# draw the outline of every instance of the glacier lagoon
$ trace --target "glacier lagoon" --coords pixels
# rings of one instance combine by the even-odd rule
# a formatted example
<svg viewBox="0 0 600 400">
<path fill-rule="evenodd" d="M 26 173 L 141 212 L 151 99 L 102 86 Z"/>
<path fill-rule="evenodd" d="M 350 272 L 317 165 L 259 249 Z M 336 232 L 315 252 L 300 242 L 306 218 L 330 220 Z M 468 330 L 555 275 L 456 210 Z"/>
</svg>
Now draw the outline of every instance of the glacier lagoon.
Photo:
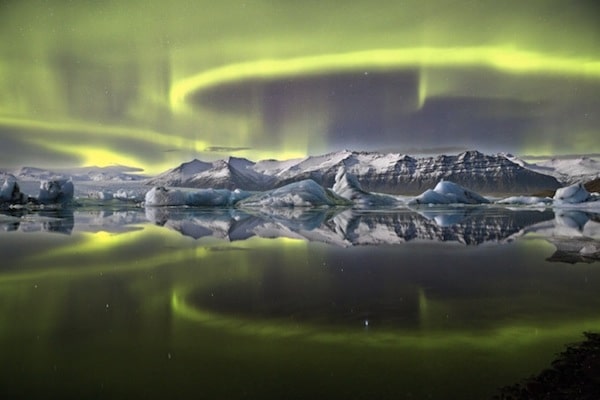
<svg viewBox="0 0 600 400">
<path fill-rule="evenodd" d="M 584 339 L 581 332 L 600 330 L 600 263 L 600 215 L 592 211 L 526 207 L 472 206 L 384 210 L 296 209 L 263 210 L 111 207 L 84 206 L 72 210 L 6 211 L 0 214 L 0 248 L 3 259 L 0 270 L 0 341 L 2 347 L 0 389 L 3 398 L 59 397 L 66 398 L 165 398 L 169 397 L 252 398 L 263 396 L 286 398 L 490 398 L 501 388 L 543 370 L 566 344 Z"/>
</svg>

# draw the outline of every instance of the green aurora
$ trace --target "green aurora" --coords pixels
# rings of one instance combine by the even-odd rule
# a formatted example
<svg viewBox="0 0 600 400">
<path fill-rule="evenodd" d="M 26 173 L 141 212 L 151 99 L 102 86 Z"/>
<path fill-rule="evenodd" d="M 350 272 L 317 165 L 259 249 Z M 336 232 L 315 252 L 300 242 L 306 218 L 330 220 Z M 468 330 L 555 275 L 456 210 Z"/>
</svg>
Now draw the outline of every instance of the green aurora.
<svg viewBox="0 0 600 400">
<path fill-rule="evenodd" d="M 450 146 L 535 155 L 547 154 L 600 153 L 598 138 L 600 95 L 600 30 L 597 5 L 591 1 L 428 1 L 363 1 L 340 5 L 336 2 L 286 1 L 161 2 L 153 1 L 4 1 L 0 3 L 0 167 L 27 165 L 51 166 L 123 164 L 142 167 L 153 174 L 193 157 L 213 159 L 227 156 L 227 150 L 252 159 L 297 157 L 350 147 L 356 149 L 429 149 Z"/>
</svg>

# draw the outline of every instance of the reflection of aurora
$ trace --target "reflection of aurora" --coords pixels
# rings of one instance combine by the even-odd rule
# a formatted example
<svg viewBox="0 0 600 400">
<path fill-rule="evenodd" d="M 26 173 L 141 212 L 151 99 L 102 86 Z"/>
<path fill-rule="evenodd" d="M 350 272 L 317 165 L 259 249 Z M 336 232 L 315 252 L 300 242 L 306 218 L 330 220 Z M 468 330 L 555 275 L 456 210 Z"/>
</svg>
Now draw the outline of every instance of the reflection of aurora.
<svg viewBox="0 0 600 400">
<path fill-rule="evenodd" d="M 141 387 L 150 388 L 162 398 L 182 386 L 222 394 L 214 398 L 232 398 L 214 388 L 231 387 L 242 392 L 248 383 L 285 372 L 294 384 L 317 364 L 322 367 L 313 376 L 343 371 L 338 379 L 347 385 L 348 375 L 362 380 L 371 370 L 377 376 L 361 381 L 361 387 L 376 388 L 383 371 L 391 371 L 401 390 L 423 375 L 444 381 L 453 375 L 453 366 L 465 362 L 468 374 L 485 373 L 495 377 L 488 387 L 501 386 L 506 374 L 525 375 L 547 363 L 563 344 L 577 340 L 582 331 L 598 329 L 598 286 L 600 273 L 594 264 L 549 264 L 544 260 L 554 249 L 538 236 L 501 245 L 465 246 L 440 242 L 344 248 L 289 238 L 251 238 L 237 241 L 205 236 L 199 241 L 132 216 L 113 219 L 127 222 L 125 228 L 75 212 L 72 235 L 44 232 L 0 232 L 0 251 L 9 255 L 12 265 L 3 264 L 0 273 L 0 341 L 3 346 L 3 387 L 20 387 L 35 379 L 45 393 L 57 389 L 57 378 L 84 393 L 94 390 L 89 382 L 122 388 L 138 395 Z M 346 305 L 365 304 L 359 318 L 346 321 Z M 312 220 L 293 214 L 307 230 Z M 231 366 L 240 367 L 243 377 L 235 376 Z M 306 300 L 309 308 L 298 314 L 298 308 Z M 155 384 L 157 370 L 167 377 Z M 223 227 L 217 217 L 210 224 Z M 334 300 L 340 309 L 327 308 Z M 242 383 L 230 382 L 247 377 Z"/>
<path fill-rule="evenodd" d="M 0 282 L 11 293 L 7 285 L 21 286 L 41 282 L 60 282 L 67 285 L 99 276 L 132 277 L 169 271 L 170 283 L 158 297 L 168 299 L 174 314 L 210 327 L 224 329 L 250 335 L 296 336 L 319 342 L 335 341 L 345 338 L 375 345 L 394 345 L 394 335 L 417 341 L 419 336 L 406 327 L 412 324 L 432 335 L 432 344 L 439 346 L 460 339 L 465 320 L 452 328 L 444 324 L 446 313 L 464 314 L 466 305 L 459 300 L 431 295 L 425 284 L 417 283 L 396 287 L 404 278 L 393 279 L 386 286 L 398 294 L 382 300 L 394 302 L 403 297 L 402 306 L 393 307 L 370 304 L 373 298 L 361 296 L 337 300 L 339 304 L 356 307 L 356 315 L 347 317 L 335 310 L 326 311 L 327 298 L 334 293 L 331 285 L 343 285 L 344 291 L 361 289 L 348 284 L 352 269 L 341 275 L 327 273 L 313 264 L 328 259 L 326 248 L 314 247 L 301 240 L 262 238 L 255 237 L 244 241 L 230 242 L 215 238 L 203 238 L 203 245 L 158 226 L 138 223 L 130 227 L 136 229 L 122 233 L 98 232 L 75 232 L 70 240 L 60 239 L 64 244 L 41 249 L 19 261 L 19 268 L 2 271 Z M 504 326 L 504 317 L 493 298 L 475 300 L 466 314 L 476 315 L 481 306 L 496 310 L 497 323 L 479 326 L 469 338 L 482 347 L 520 332 L 526 336 L 536 325 L 550 337 L 558 336 L 578 325 L 580 330 L 592 328 L 597 321 L 575 316 L 562 317 L 558 328 L 549 328 L 556 322 L 550 306 L 548 315 L 539 314 L 535 320 L 513 318 L 508 326 Z M 291 297 L 282 300 L 278 296 L 262 298 L 260 292 L 254 292 L 251 302 L 263 303 L 264 315 L 246 310 L 219 306 L 218 300 L 215 308 L 203 304 L 202 298 L 217 289 L 229 294 L 245 292 L 241 288 L 259 289 L 266 278 L 275 271 L 287 277 L 277 286 Z M 291 323 L 284 308 L 270 317 L 269 304 L 295 304 L 302 300 L 302 293 L 312 299 L 307 316 L 298 315 Z M 530 255 L 535 263 L 542 262 L 544 253 L 550 254 L 553 250 L 544 240 L 530 239 L 519 242 L 518 248 Z M 341 326 L 350 324 L 359 330 L 363 325 L 363 319 L 372 319 L 368 337 L 359 332 L 339 334 Z M 397 262 L 408 265 L 414 263 L 408 253 L 420 249 L 407 247 Z M 144 293 L 142 281 L 134 279 L 137 294 L 156 298 L 157 293 Z M 478 283 L 496 292 L 495 284 L 487 281 Z M 517 291 L 512 295 L 527 302 L 528 295 Z M 361 257 L 346 255 L 360 264 Z M 446 249 L 456 252 L 457 248 L 452 245 Z M 11 239 L 13 234 L 6 232 L 6 239 Z M 81 255 L 85 255 L 85 263 L 81 265 Z M 465 254 L 469 254 L 469 247 L 463 247 Z M 383 222 L 373 214 L 374 221 Z M 317 314 L 310 315 L 311 306 Z M 330 322 L 318 322 L 323 317 Z M 344 253 L 350 249 L 338 249 Z M 383 254 L 377 258 L 392 256 Z"/>
<path fill-rule="evenodd" d="M 514 324 L 483 332 L 449 330 L 444 328 L 433 330 L 426 329 L 422 330 L 381 329 L 375 328 L 369 330 L 369 326 L 352 330 L 343 330 L 328 326 L 322 326 L 295 321 L 291 322 L 254 319 L 247 317 L 236 317 L 231 315 L 215 313 L 187 303 L 184 294 L 174 290 L 171 297 L 171 308 L 178 317 L 201 324 L 214 329 L 227 331 L 232 334 L 264 337 L 274 339 L 297 338 L 302 340 L 351 346 L 402 347 L 444 348 L 458 345 L 477 348 L 500 347 L 508 351 L 536 341 L 567 337 L 572 332 L 579 332 L 597 328 L 600 324 L 600 319 L 582 319 L 560 324 L 552 323 L 543 326 L 538 324 Z M 425 323 L 427 318 L 427 299 L 421 298 L 422 317 Z"/>
</svg>

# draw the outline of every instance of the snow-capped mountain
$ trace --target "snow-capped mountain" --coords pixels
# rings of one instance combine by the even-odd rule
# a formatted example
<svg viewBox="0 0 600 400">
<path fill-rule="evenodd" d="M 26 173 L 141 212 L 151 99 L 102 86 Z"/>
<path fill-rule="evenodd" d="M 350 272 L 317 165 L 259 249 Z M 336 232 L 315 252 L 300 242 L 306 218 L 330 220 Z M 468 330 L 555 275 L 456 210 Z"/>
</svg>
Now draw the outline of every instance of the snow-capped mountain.
<svg viewBox="0 0 600 400">
<path fill-rule="evenodd" d="M 167 171 L 149 180 L 149 183 L 153 185 L 180 186 L 184 186 L 195 176 L 209 170 L 213 167 L 213 164 L 195 159 L 191 161 L 184 163 L 177 167 Z"/>
<path fill-rule="evenodd" d="M 142 170 L 138 168 L 116 165 L 115 166 L 99 167 L 95 166 L 64 169 L 55 169 L 51 170 L 47 169 L 26 166 L 10 172 L 18 179 L 24 181 L 36 181 L 56 179 L 71 179 L 75 181 L 94 181 L 99 182 L 112 181 L 116 182 L 135 181 L 140 181 L 146 177 L 135 174 Z"/>
<path fill-rule="evenodd" d="M 207 163 L 197 160 L 183 164 L 178 167 L 161 174 L 149 180 L 148 183 L 152 185 L 177 186 L 185 187 L 202 188 L 227 189 L 233 190 L 237 188 L 245 190 L 265 190 L 275 187 L 275 178 L 254 169 L 256 164 L 244 158 L 229 157 L 227 160 L 219 160 L 211 163 Z"/>
<path fill-rule="evenodd" d="M 507 158 L 525 168 L 538 173 L 549 175 L 554 177 L 563 184 L 583 183 L 600 178 L 600 162 L 594 159 L 589 157 L 565 158 L 555 157 L 548 160 L 535 163 L 529 163 L 521 159 L 507 154 Z"/>
<path fill-rule="evenodd" d="M 546 189 L 556 189 L 561 185 L 554 177 L 542 174 L 519 165 L 503 155 L 485 155 L 476 151 L 469 151 L 456 155 L 441 155 L 436 157 L 416 158 L 397 153 L 357 152 L 347 150 L 318 156 L 312 156 L 301 159 L 282 161 L 268 160 L 255 163 L 245 159 L 235 158 L 213 162 L 210 168 L 201 171 L 190 177 L 180 171 L 185 164 L 160 175 L 149 181 L 150 185 L 183 186 L 199 188 L 219 188 L 251 190 L 266 190 L 307 179 L 311 179 L 325 187 L 332 187 L 335 182 L 335 176 L 341 168 L 354 175 L 364 191 L 395 194 L 416 194 L 433 187 L 442 179 L 449 180 L 475 191 L 488 194 L 501 193 L 529 193 Z"/>
</svg>

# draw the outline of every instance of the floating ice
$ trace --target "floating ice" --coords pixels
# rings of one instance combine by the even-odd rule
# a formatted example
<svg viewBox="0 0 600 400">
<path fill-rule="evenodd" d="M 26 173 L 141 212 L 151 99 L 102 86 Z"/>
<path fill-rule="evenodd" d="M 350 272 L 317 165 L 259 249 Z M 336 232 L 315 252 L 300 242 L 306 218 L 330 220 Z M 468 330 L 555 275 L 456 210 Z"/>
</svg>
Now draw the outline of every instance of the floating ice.
<svg viewBox="0 0 600 400">
<path fill-rule="evenodd" d="M 250 196 L 249 192 L 242 191 L 237 189 L 233 191 L 226 189 L 199 189 L 192 191 L 186 191 L 170 189 L 160 186 L 152 189 L 145 194 L 145 206 L 184 206 L 207 207 L 219 207 L 232 206 L 241 200 Z"/>
<path fill-rule="evenodd" d="M 41 204 L 64 204 L 73 200 L 74 188 L 72 180 L 68 179 L 55 179 L 53 180 L 42 180 L 40 183 L 40 190 L 38 199 Z"/>
<path fill-rule="evenodd" d="M 107 201 L 107 200 L 111 200 L 114 198 L 114 194 L 110 191 L 107 191 L 102 190 L 98 191 L 93 191 L 88 193 L 88 197 L 91 199 Z"/>
<path fill-rule="evenodd" d="M 496 201 L 497 204 L 510 205 L 546 205 L 552 203 L 552 199 L 547 197 L 525 196 L 514 196 L 506 198 Z"/>
<path fill-rule="evenodd" d="M 555 204 L 571 204 L 582 203 L 593 199 L 589 192 L 585 189 L 581 183 L 579 183 L 558 189 L 557 190 L 553 198 Z"/>
<path fill-rule="evenodd" d="M 351 204 L 348 200 L 341 197 L 332 191 L 324 188 L 311 179 L 307 179 L 289 184 L 276 189 L 254 195 L 238 203 L 245 207 L 313 207 L 326 206 L 347 205 Z"/>
<path fill-rule="evenodd" d="M 457 203 L 462 204 L 486 204 L 490 201 L 477 193 L 452 182 L 442 180 L 437 184 L 433 190 L 429 189 L 420 195 L 409 201 L 408 204 L 414 205 L 423 204 L 453 204 Z"/>
<path fill-rule="evenodd" d="M 169 189 L 159 186 L 151 189 L 146 193 L 145 198 L 144 206 L 182 206 L 186 205 L 186 196 L 182 191 Z"/>
<path fill-rule="evenodd" d="M 351 200 L 355 206 L 367 207 L 386 206 L 393 206 L 397 204 L 398 200 L 392 196 L 373 194 L 363 190 L 358 180 L 355 175 L 348 173 L 344 167 L 340 167 L 335 177 L 335 183 L 332 189 L 333 192 L 342 197 Z"/>
<path fill-rule="evenodd" d="M 13 175 L 7 174 L 4 179 L 4 182 L 0 188 L 0 203 L 17 204 L 23 204 L 27 201 L 25 194 L 20 191 L 20 188 L 15 177 Z"/>
</svg>

